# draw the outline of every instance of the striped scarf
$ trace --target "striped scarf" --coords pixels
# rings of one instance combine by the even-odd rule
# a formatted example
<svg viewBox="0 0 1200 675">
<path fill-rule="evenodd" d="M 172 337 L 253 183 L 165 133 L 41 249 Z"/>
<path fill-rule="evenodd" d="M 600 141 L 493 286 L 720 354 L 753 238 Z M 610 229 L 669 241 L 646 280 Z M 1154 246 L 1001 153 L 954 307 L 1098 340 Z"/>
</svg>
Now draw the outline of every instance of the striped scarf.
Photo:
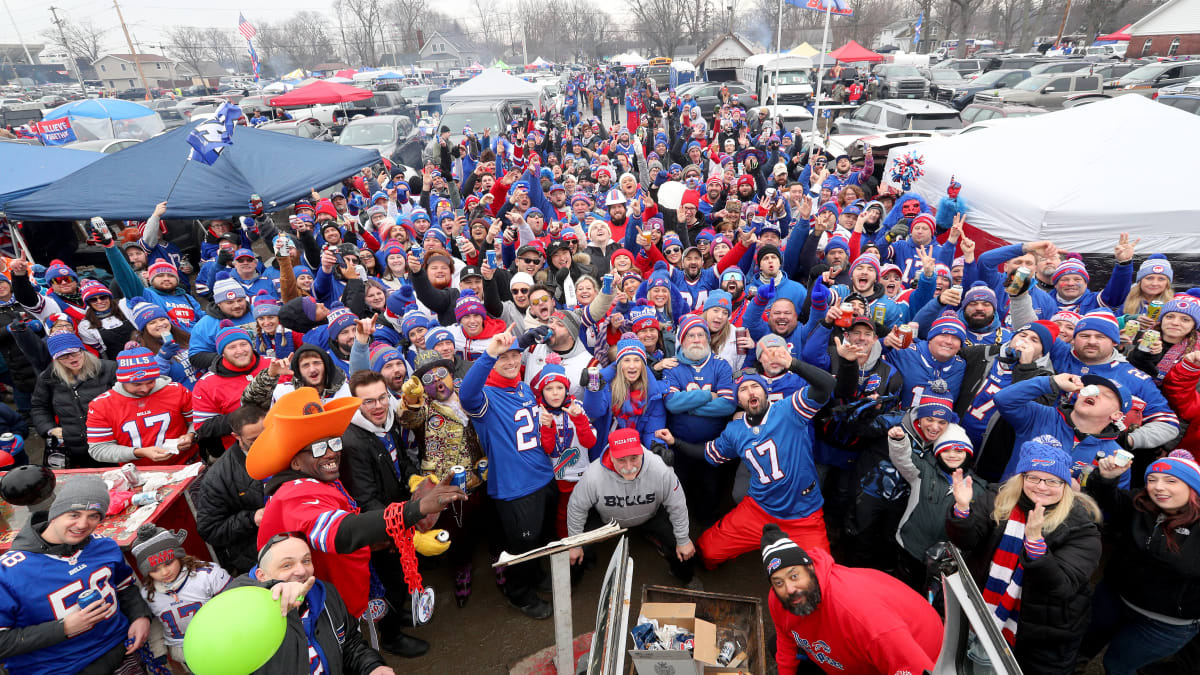
<svg viewBox="0 0 1200 675">
<path fill-rule="evenodd" d="M 1011 645 L 1015 644 L 1015 637 L 1018 626 L 1022 591 L 1023 569 L 1020 563 L 1020 558 L 1024 545 L 1026 515 L 1019 507 L 1015 506 L 1009 516 L 1001 539 L 993 555 L 982 597 L 1007 642 Z"/>
</svg>

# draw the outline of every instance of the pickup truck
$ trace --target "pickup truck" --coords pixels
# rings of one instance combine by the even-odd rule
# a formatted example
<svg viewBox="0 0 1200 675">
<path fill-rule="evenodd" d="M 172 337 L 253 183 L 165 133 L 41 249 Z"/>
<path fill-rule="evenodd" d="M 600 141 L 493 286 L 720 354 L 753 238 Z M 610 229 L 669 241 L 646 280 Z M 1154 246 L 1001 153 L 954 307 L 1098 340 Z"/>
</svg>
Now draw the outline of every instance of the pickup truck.
<svg viewBox="0 0 1200 675">
<path fill-rule="evenodd" d="M 1045 73 L 1032 76 L 1011 87 L 994 91 L 975 93 L 975 103 L 1004 103 L 1028 105 L 1048 109 L 1062 109 L 1066 100 L 1088 95 L 1104 95 L 1102 78 L 1084 71 L 1063 73 Z"/>
</svg>

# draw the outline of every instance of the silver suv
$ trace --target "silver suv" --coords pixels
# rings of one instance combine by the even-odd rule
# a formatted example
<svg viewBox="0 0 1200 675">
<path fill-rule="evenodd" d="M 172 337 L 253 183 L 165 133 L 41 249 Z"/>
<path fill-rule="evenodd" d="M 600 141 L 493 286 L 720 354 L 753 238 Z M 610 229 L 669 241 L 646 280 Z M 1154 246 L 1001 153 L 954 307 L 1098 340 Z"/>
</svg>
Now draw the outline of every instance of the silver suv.
<svg viewBox="0 0 1200 675">
<path fill-rule="evenodd" d="M 915 66 L 884 64 L 875 67 L 872 71 L 877 80 L 879 95 L 885 98 L 903 99 L 908 98 L 920 99 L 925 97 L 928 91 L 929 82 Z"/>
<path fill-rule="evenodd" d="M 921 100 L 884 99 L 868 102 L 859 107 L 853 114 L 837 118 L 833 124 L 835 134 L 854 134 L 863 135 L 898 130 L 948 131 L 962 128 L 962 123 L 957 110 L 944 104 Z"/>
<path fill-rule="evenodd" d="M 1068 99 L 1087 94 L 1099 95 L 1104 93 L 1101 77 L 1084 71 L 1072 73 L 1045 73 L 1032 76 L 1010 88 L 987 92 L 980 92 L 975 95 L 975 103 L 993 103 L 1000 102 L 1033 106 L 1049 109 L 1062 108 Z"/>
</svg>

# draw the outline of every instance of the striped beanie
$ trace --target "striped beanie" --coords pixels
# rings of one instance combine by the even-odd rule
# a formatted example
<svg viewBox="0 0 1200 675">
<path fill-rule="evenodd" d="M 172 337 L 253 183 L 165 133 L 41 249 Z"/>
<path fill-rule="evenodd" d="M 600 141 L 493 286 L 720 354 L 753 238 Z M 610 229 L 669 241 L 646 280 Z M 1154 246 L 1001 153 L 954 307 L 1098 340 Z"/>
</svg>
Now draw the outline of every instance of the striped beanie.
<svg viewBox="0 0 1200 675">
<path fill-rule="evenodd" d="M 1184 293 L 1175 296 L 1163 306 L 1160 315 L 1160 320 L 1162 315 L 1172 312 L 1180 313 L 1192 318 L 1195 324 L 1193 328 L 1200 328 L 1200 299 Z"/>
<path fill-rule="evenodd" d="M 844 237 L 835 235 L 829 237 L 824 249 L 824 253 L 827 255 L 833 250 L 840 249 L 849 254 L 849 247 L 848 242 Z"/>
<path fill-rule="evenodd" d="M 409 338 L 409 333 L 415 329 L 423 327 L 429 329 L 431 318 L 422 312 L 413 310 L 404 314 L 401 323 L 401 332 L 405 338 Z"/>
<path fill-rule="evenodd" d="M 264 289 L 259 291 L 254 297 L 252 301 L 252 315 L 256 319 L 262 316 L 278 316 L 281 309 L 281 303 Z"/>
<path fill-rule="evenodd" d="M 244 340 L 253 344 L 253 340 L 248 332 L 241 328 L 236 326 L 230 320 L 223 320 L 221 323 L 221 328 L 218 332 L 215 339 L 215 349 L 218 354 L 222 354 L 226 347 L 240 340 Z"/>
<path fill-rule="evenodd" d="M 632 333 L 624 333 L 621 337 L 617 344 L 617 352 L 614 362 L 619 363 L 624 356 L 634 355 L 640 358 L 645 365 L 647 359 L 646 352 L 640 340 Z"/>
<path fill-rule="evenodd" d="M 1173 270 L 1171 264 L 1164 254 L 1152 254 L 1140 265 L 1136 274 L 1135 283 L 1140 281 L 1145 277 L 1152 274 L 1158 274 L 1166 276 L 1169 283 L 1173 283 Z"/>
<path fill-rule="evenodd" d="M 931 340 L 938 335 L 950 335 L 957 338 L 961 341 L 966 339 L 966 330 L 964 324 L 955 315 L 945 315 L 935 320 L 932 324 L 927 334 L 927 340 Z"/>
<path fill-rule="evenodd" d="M 1051 317 L 1051 321 L 1057 322 L 1060 321 L 1064 321 L 1068 322 L 1074 327 L 1083 318 L 1079 313 L 1069 310 L 1060 310 Z"/>
<path fill-rule="evenodd" d="M 159 274 L 169 274 L 177 278 L 179 277 L 179 272 L 175 265 L 165 259 L 159 259 L 151 263 L 147 269 L 147 277 L 152 280 Z"/>
<path fill-rule="evenodd" d="M 328 333 L 329 339 L 331 343 L 347 328 L 353 326 L 356 318 L 350 309 L 344 307 L 340 307 L 330 311 L 327 320 L 329 326 Z"/>
<path fill-rule="evenodd" d="M 916 403 L 914 420 L 926 417 L 932 417 L 956 423 L 958 419 L 953 410 L 954 401 L 947 397 L 929 393 L 924 393 Z"/>
<path fill-rule="evenodd" d="M 1098 332 L 1116 343 L 1120 343 L 1120 333 L 1118 321 L 1110 311 L 1104 310 L 1094 310 L 1084 315 L 1076 324 L 1074 333 L 1077 337 L 1081 332 L 1090 330 Z"/>
<path fill-rule="evenodd" d="M 100 282 L 90 279 L 86 279 L 81 282 L 80 287 L 81 297 L 85 304 L 96 298 L 105 297 L 112 298 L 112 294 L 110 290 Z"/>
<path fill-rule="evenodd" d="M 160 369 L 156 362 L 154 353 L 144 347 L 140 347 L 124 350 L 118 354 L 116 360 L 117 364 L 116 377 L 118 382 L 125 383 L 138 383 L 156 380 L 160 374 Z"/>
<path fill-rule="evenodd" d="M 52 358 L 56 358 L 84 350 L 84 345 L 77 335 L 73 333 L 57 333 L 48 337 L 46 341 L 48 350 Z"/>
<path fill-rule="evenodd" d="M 687 314 L 680 318 L 676 331 L 677 341 L 681 345 L 688 332 L 696 328 L 701 328 L 704 332 L 707 340 L 709 336 L 709 330 L 706 321 L 696 314 Z"/>
<path fill-rule="evenodd" d="M 1090 277 L 1084 265 L 1080 260 L 1072 259 L 1068 259 L 1061 262 L 1052 275 L 1052 283 L 1057 284 L 1064 275 L 1074 274 L 1081 276 L 1086 283 L 1090 281 Z"/>
<path fill-rule="evenodd" d="M 467 289 L 461 292 L 460 296 L 456 302 L 454 311 L 456 320 L 460 321 L 465 317 L 469 315 L 474 314 L 485 317 L 487 316 L 485 305 L 475 294 L 473 290 Z"/>
<path fill-rule="evenodd" d="M 224 301 L 232 300 L 246 297 L 246 292 L 243 286 L 232 278 L 226 276 L 217 280 L 213 287 L 213 300 L 218 303 Z"/>
<path fill-rule="evenodd" d="M 644 303 L 644 301 L 641 301 L 630 310 L 628 319 L 632 330 L 636 333 L 644 328 L 651 327 L 660 329 L 660 324 L 657 310 L 652 306 Z"/>
<path fill-rule="evenodd" d="M 139 332 L 143 332 L 150 322 L 161 318 L 165 319 L 169 318 L 164 309 L 157 305 L 149 302 L 139 296 L 128 300 L 127 304 L 131 306 L 132 321 Z"/>
<path fill-rule="evenodd" d="M 932 215 L 928 213 L 920 213 L 911 221 L 910 231 L 915 228 L 918 224 L 923 224 L 928 227 L 931 231 L 936 232 L 936 226 L 935 221 Z"/>
<path fill-rule="evenodd" d="M 850 270 L 853 271 L 861 265 L 865 265 L 871 267 L 876 274 L 877 280 L 880 276 L 881 269 L 879 260 L 876 256 L 867 254 L 862 254 L 853 261 L 850 266 Z"/>
<path fill-rule="evenodd" d="M 369 355 L 369 364 L 370 370 L 377 372 L 381 372 L 383 367 L 389 363 L 396 360 L 403 360 L 403 358 L 397 349 L 385 343 L 380 342 L 376 342 L 371 345 Z"/>
<path fill-rule="evenodd" d="M 979 301 L 987 302 L 996 308 L 997 303 L 997 298 L 995 292 L 989 287 L 985 281 L 980 280 L 974 282 L 970 288 L 962 295 L 961 306 L 965 307 L 972 302 Z"/>
<path fill-rule="evenodd" d="M 775 572 L 784 569 L 795 566 L 812 566 L 813 562 L 807 553 L 785 534 L 783 530 L 775 523 L 769 523 L 763 526 L 760 544 L 763 562 L 768 578 Z"/>
<path fill-rule="evenodd" d="M 561 357 L 555 353 L 551 353 L 546 357 L 545 364 L 534 378 L 531 384 L 534 391 L 540 399 L 544 388 L 549 384 L 555 382 L 561 383 L 569 391 L 572 385 L 566 373 L 565 369 L 561 364 Z"/>
<path fill-rule="evenodd" d="M 1150 474 L 1155 473 L 1170 475 L 1175 477 L 1187 484 L 1196 493 L 1200 494 L 1200 467 L 1191 453 L 1186 450 L 1174 450 L 1167 457 L 1157 460 L 1147 467 L 1144 477 L 1148 478 Z"/>
<path fill-rule="evenodd" d="M 48 282 L 51 280 L 62 277 L 69 277 L 78 280 L 78 276 L 75 271 L 60 260 L 53 260 L 46 268 L 43 278 Z"/>
<path fill-rule="evenodd" d="M 450 330 L 444 327 L 438 326 L 432 326 L 426 334 L 425 344 L 427 349 L 433 349 L 441 342 L 449 340 L 454 343 L 454 337 Z"/>
</svg>

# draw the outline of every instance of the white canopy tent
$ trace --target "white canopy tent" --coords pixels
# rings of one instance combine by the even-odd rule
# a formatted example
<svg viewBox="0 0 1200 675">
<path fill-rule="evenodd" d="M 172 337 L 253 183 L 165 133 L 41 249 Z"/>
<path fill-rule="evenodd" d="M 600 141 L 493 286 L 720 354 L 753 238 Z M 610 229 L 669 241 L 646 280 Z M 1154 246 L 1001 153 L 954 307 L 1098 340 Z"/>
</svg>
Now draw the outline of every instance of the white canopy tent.
<svg viewBox="0 0 1200 675">
<path fill-rule="evenodd" d="M 609 61 L 625 66 L 642 66 L 648 64 L 648 60 L 635 53 L 626 53 L 612 57 Z"/>
<path fill-rule="evenodd" d="M 441 99 L 444 108 L 454 103 L 469 101 L 487 101 L 512 100 L 529 102 L 534 107 L 538 106 L 542 91 L 541 87 L 493 68 L 489 68 L 462 84 L 444 93 Z"/>
<path fill-rule="evenodd" d="M 1049 239 L 1067 250 L 1083 253 L 1109 253 L 1123 231 L 1140 238 L 1139 251 L 1170 253 L 1200 252 L 1200 204 L 1191 193 L 1191 173 L 1178 170 L 1180 158 L 1200 156 L 1200 117 L 1155 102 L 1138 94 L 1125 96 L 1038 116 L 1003 120 L 1000 124 L 946 138 L 891 149 L 883 180 L 890 181 L 894 158 L 912 153 L 923 158 L 925 173 L 911 187 L 932 205 L 945 195 L 951 176 L 962 185 L 961 197 L 968 202 L 968 223 L 1012 243 Z M 1136 155 L 1138 168 L 1124 160 Z"/>
</svg>

